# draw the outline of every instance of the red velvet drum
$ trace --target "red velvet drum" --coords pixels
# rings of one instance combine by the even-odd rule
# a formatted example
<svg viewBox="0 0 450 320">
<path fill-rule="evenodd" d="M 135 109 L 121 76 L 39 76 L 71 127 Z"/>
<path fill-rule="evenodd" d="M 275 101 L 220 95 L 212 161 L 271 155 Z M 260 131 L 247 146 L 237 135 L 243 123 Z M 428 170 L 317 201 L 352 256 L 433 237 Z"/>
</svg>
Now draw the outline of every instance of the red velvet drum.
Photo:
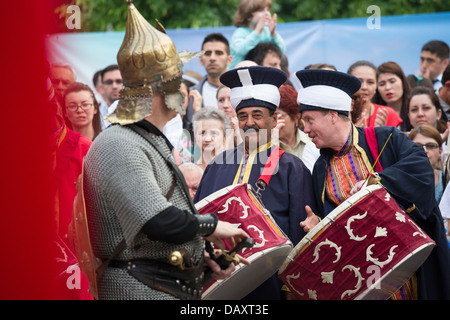
<svg viewBox="0 0 450 320">
<path fill-rule="evenodd" d="M 246 248 L 239 254 L 250 261 L 250 265 L 238 265 L 230 278 L 219 281 L 214 281 L 205 288 L 201 299 L 220 300 L 228 300 L 241 299 L 255 289 L 277 271 L 293 248 L 292 244 L 272 218 L 270 212 L 266 210 L 251 189 L 246 183 L 227 187 L 217 191 L 199 202 L 195 205 L 200 214 L 215 213 L 221 221 L 226 221 L 246 231 L 249 236 L 254 239 L 255 245 L 250 249 Z M 226 249 L 230 250 L 231 246 L 226 242 Z"/>
<path fill-rule="evenodd" d="M 294 295 L 299 299 L 333 300 L 372 299 L 387 299 L 405 283 L 423 263 L 431 252 L 435 244 L 412 220 L 399 206 L 386 190 L 379 185 L 372 185 L 352 196 L 334 210 L 306 235 L 291 252 L 279 271 L 279 276 Z"/>
</svg>

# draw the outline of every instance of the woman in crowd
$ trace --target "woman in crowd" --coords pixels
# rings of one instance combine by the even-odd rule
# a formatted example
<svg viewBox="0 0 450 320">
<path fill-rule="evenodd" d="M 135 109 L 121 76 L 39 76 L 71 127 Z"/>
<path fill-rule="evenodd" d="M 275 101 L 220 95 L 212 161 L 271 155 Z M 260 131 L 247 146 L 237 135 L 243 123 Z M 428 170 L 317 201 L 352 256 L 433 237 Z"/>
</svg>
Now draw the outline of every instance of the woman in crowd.
<svg viewBox="0 0 450 320">
<path fill-rule="evenodd" d="M 229 118 L 232 131 L 233 129 L 233 134 L 227 133 L 226 142 L 226 149 L 233 148 L 240 144 L 242 141 L 237 117 L 235 109 L 232 106 L 230 100 L 231 89 L 226 86 L 222 85 L 218 88 L 216 96 L 219 109 L 224 111 Z"/>
<path fill-rule="evenodd" d="M 100 118 L 99 105 L 91 88 L 83 83 L 75 82 L 68 86 L 68 87 L 65 91 L 64 98 L 67 116 L 71 124 L 73 131 L 77 132 L 93 141 L 98 135 L 102 131 Z"/>
<path fill-rule="evenodd" d="M 428 124 L 437 129 L 442 135 L 445 142 L 448 136 L 447 123 L 447 119 L 441 107 L 439 99 L 435 93 L 429 88 L 418 86 L 412 90 L 408 104 L 408 112 L 407 114 L 412 128 L 415 128 L 422 124 Z"/>
<path fill-rule="evenodd" d="M 361 82 L 361 88 L 357 93 L 362 99 L 363 106 L 360 121 L 358 121 L 359 126 L 368 127 L 389 126 L 398 127 L 403 122 L 399 115 L 390 107 L 373 103 L 372 101 L 377 89 L 377 69 L 373 64 L 367 61 L 357 61 L 350 66 L 347 73 L 357 77 Z"/>
<path fill-rule="evenodd" d="M 441 163 L 440 158 L 442 151 L 442 147 L 443 141 L 441 135 L 436 128 L 428 124 L 421 124 L 413 129 L 409 134 L 409 138 L 418 145 L 423 147 L 429 159 L 431 166 L 433 167 L 435 179 L 435 197 L 438 204 L 441 199 L 443 192 L 444 188 L 443 184 Z"/>
<path fill-rule="evenodd" d="M 216 96 L 218 104 L 218 108 L 226 113 L 230 119 L 234 117 L 236 117 L 236 112 L 234 108 L 232 106 L 230 100 L 231 89 L 225 85 L 221 85 L 217 90 L 217 92 Z"/>
<path fill-rule="evenodd" d="M 200 154 L 194 154 L 194 160 L 198 166 L 199 166 L 204 170 L 213 159 L 224 150 L 226 143 L 226 133 L 230 128 L 230 121 L 227 115 L 221 110 L 214 108 L 203 108 L 193 114 L 193 127 L 195 139 L 195 142 L 198 147 Z"/>
<path fill-rule="evenodd" d="M 411 128 L 407 114 L 408 106 L 407 102 L 411 91 L 408 81 L 402 69 L 397 63 L 391 61 L 381 64 L 377 69 L 377 91 L 374 96 L 373 101 L 374 103 L 388 106 L 395 110 L 398 116 L 399 115 L 403 122 L 400 125 L 400 129 L 405 132 L 409 132 Z"/>
<path fill-rule="evenodd" d="M 283 85 L 279 88 L 280 96 L 280 104 L 277 110 L 277 129 L 279 129 L 279 144 L 282 149 L 287 152 L 293 154 L 302 159 L 303 152 L 306 145 L 311 139 L 303 131 L 298 128 L 301 120 L 301 116 L 297 102 L 297 91 L 291 86 L 287 85 Z"/>
</svg>

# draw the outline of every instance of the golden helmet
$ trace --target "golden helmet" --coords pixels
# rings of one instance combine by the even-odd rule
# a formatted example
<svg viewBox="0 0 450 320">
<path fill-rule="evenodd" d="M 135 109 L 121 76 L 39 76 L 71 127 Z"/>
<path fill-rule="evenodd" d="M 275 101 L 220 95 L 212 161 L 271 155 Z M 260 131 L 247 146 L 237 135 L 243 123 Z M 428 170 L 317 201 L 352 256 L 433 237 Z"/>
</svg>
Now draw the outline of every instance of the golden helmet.
<svg viewBox="0 0 450 320">
<path fill-rule="evenodd" d="M 179 89 L 181 84 L 183 64 L 203 52 L 193 53 L 186 51 L 178 53 L 173 41 L 167 34 L 163 26 L 156 19 L 156 28 L 146 21 L 133 4 L 128 0 L 128 14 L 126 30 L 123 42 L 117 55 L 117 60 L 124 84 L 124 88 L 120 92 L 118 105 L 114 112 L 104 119 L 111 123 L 128 124 L 140 121 L 152 112 L 151 106 L 153 94 L 152 85 L 165 97 L 167 107 L 176 111 L 181 114 L 185 114 L 182 105 L 184 98 Z"/>
</svg>

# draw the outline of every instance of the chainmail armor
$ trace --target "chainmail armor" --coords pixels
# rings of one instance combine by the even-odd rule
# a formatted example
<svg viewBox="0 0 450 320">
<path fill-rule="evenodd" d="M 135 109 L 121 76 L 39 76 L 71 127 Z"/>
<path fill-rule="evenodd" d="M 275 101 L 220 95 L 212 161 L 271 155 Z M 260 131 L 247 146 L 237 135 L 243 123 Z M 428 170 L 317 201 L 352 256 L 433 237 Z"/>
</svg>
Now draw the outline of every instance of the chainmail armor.
<svg viewBox="0 0 450 320">
<path fill-rule="evenodd" d="M 126 261 L 139 258 L 166 261 L 171 251 L 183 249 L 188 251 L 194 262 L 201 261 L 204 249 L 204 240 L 198 235 L 192 240 L 181 245 L 149 240 L 141 229 L 147 221 L 172 205 L 182 210 L 190 211 L 189 201 L 178 183 L 169 203 L 165 197 L 171 187 L 174 177 L 170 168 L 158 152 L 142 137 L 131 129 L 118 125 L 114 125 L 103 132 L 95 139 L 85 159 L 85 169 L 84 184 L 86 207 L 92 245 L 95 256 L 103 260 L 109 259 L 118 244 L 125 238 L 127 248 L 114 259 Z M 175 299 L 171 295 L 152 289 L 130 276 L 125 270 L 116 268 L 107 268 L 98 284 L 100 299 Z M 163 137 L 154 136 L 157 145 L 170 155 L 170 151 Z"/>
</svg>

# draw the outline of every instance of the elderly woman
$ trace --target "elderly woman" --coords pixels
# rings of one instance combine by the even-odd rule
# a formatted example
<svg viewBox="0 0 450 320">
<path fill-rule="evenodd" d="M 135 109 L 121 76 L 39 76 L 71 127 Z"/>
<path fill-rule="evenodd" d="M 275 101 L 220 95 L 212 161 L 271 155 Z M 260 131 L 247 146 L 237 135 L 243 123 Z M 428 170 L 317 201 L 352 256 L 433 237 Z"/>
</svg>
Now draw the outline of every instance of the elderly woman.
<svg viewBox="0 0 450 320">
<path fill-rule="evenodd" d="M 194 155 L 194 159 L 197 165 L 203 169 L 219 154 L 223 151 L 226 145 L 227 130 L 231 129 L 230 120 L 224 111 L 214 108 L 203 108 L 193 114 L 193 127 L 196 146 L 198 146 Z M 199 149 L 200 154 L 197 153 Z"/>
<path fill-rule="evenodd" d="M 67 87 L 64 94 L 64 99 L 67 116 L 71 124 L 73 131 L 77 132 L 93 141 L 102 130 L 101 126 L 101 122 L 99 109 L 99 105 L 91 88 L 83 83 L 78 82 L 74 82 Z"/>
</svg>

